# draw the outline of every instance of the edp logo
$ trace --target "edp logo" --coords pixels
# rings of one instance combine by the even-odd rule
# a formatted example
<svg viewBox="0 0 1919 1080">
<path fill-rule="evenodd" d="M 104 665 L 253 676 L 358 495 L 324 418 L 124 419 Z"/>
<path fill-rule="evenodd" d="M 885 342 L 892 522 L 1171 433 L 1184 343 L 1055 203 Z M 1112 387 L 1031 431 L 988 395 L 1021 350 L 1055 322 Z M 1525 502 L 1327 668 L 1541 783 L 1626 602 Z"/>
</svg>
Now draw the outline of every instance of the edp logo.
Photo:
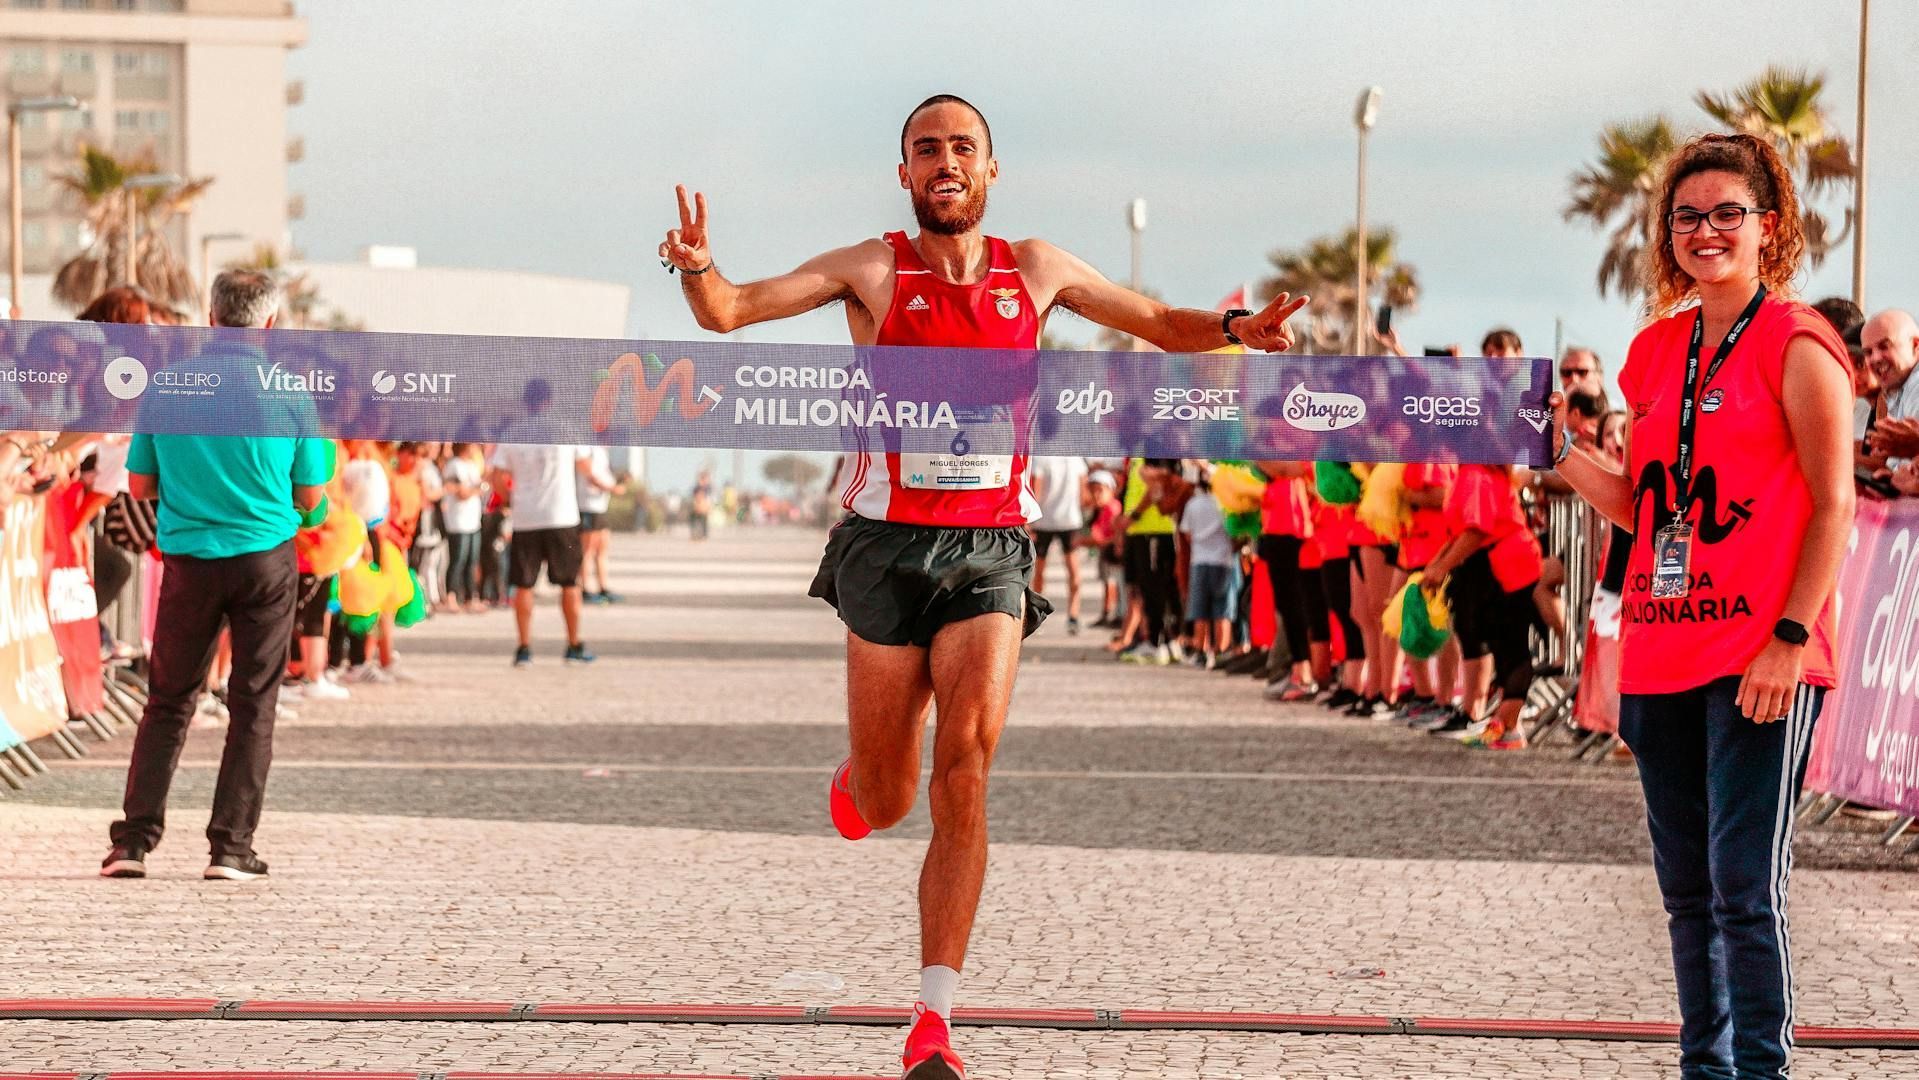
<svg viewBox="0 0 1919 1080">
<path fill-rule="evenodd" d="M 1104 416 L 1109 415 L 1114 411 L 1113 398 L 1110 391 L 1098 388 L 1097 383 L 1089 383 L 1085 389 L 1065 389 L 1060 392 L 1057 404 L 1057 412 L 1063 415 L 1092 417 L 1094 423 L 1098 424 Z"/>
</svg>

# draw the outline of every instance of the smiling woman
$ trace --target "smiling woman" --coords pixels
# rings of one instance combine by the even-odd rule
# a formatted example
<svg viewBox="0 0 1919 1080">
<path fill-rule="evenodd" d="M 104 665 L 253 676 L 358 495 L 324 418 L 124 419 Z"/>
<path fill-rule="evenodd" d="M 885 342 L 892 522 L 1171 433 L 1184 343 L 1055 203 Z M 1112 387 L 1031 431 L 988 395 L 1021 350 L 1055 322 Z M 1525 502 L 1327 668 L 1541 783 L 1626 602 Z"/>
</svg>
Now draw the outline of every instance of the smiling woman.
<svg viewBox="0 0 1919 1080">
<path fill-rule="evenodd" d="M 1744 134 L 1702 136 L 1676 152 L 1665 174 L 1656 219 L 1664 238 L 1651 261 L 1649 289 L 1657 319 L 1635 338 L 1619 381 L 1632 416 L 1626 473 L 1569 440 L 1559 400 L 1561 474 L 1633 539 L 1623 590 L 1620 732 L 1638 761 L 1677 972 L 1683 1076 L 1785 1077 L 1792 1047 L 1793 995 L 1786 907 L 1793 814 L 1819 709 L 1835 678 L 1831 594 L 1852 518 L 1850 369 L 1846 348 L 1818 312 L 1788 297 L 1805 248 L 1797 194 L 1772 146 Z"/>
</svg>

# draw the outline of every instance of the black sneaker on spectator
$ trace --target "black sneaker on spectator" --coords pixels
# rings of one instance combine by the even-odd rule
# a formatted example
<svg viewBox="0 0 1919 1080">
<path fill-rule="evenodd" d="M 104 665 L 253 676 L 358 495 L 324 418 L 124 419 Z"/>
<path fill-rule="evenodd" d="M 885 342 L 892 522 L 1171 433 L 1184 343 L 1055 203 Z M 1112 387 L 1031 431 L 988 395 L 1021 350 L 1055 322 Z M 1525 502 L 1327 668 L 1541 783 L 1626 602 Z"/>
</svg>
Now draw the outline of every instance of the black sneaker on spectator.
<svg viewBox="0 0 1919 1080">
<path fill-rule="evenodd" d="M 1416 726 L 1416 730 L 1423 730 L 1428 734 L 1438 737 L 1455 738 L 1471 728 L 1473 721 L 1464 711 L 1456 707 L 1448 707 L 1447 711 L 1436 716 L 1422 725 Z"/>
<path fill-rule="evenodd" d="M 514 655 L 513 664 L 515 668 L 530 666 L 532 662 L 532 653 L 529 646 L 518 646 Z"/>
<path fill-rule="evenodd" d="M 100 872 L 101 877 L 118 878 L 142 878 L 146 876 L 145 859 L 148 853 L 146 849 L 136 844 L 128 844 L 114 847 L 103 861 Z"/>
<path fill-rule="evenodd" d="M 268 876 L 268 864 L 253 855 L 224 855 L 213 858 L 203 873 L 203 879 L 214 880 L 246 881 Z"/>
<path fill-rule="evenodd" d="M 576 643 L 568 647 L 564 655 L 564 662 L 568 664 L 590 664 L 597 659 L 596 655 L 590 652 L 583 643 Z"/>
<path fill-rule="evenodd" d="M 1337 688 L 1318 702 L 1323 707 L 1330 711 L 1338 712 L 1346 709 L 1355 703 L 1361 700 L 1361 696 L 1342 686 Z"/>
</svg>

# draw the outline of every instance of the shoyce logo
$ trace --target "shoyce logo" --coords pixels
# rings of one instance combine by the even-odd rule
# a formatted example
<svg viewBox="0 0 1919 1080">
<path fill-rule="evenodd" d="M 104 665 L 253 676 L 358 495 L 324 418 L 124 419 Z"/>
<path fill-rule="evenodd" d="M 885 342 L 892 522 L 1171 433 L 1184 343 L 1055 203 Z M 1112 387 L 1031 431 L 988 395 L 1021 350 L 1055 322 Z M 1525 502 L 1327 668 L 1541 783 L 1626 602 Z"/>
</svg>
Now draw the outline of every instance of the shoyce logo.
<svg viewBox="0 0 1919 1080">
<path fill-rule="evenodd" d="M 1477 396 L 1456 396 L 1406 395 L 1403 400 L 1403 413 L 1425 424 L 1451 427 L 1477 426 L 1482 411 L 1480 400 Z"/>
<path fill-rule="evenodd" d="M 257 377 L 261 391 L 270 393 L 295 394 L 332 393 L 337 387 L 334 373 L 322 368 L 313 368 L 303 372 L 288 370 L 276 362 L 270 366 L 255 365 Z"/>
<path fill-rule="evenodd" d="M 1073 416 L 1090 416 L 1096 425 L 1105 416 L 1114 412 L 1113 397 L 1110 391 L 1098 387 L 1096 383 L 1089 383 L 1087 387 L 1080 389 L 1067 388 L 1060 391 L 1056 408 L 1059 414 Z"/>
<path fill-rule="evenodd" d="M 120 356 L 109 363 L 104 372 L 104 381 L 109 392 L 118 399 L 129 400 L 139 397 L 145 391 L 148 380 L 148 373 L 144 363 L 130 356 Z"/>
<path fill-rule="evenodd" d="M 1353 427 L 1365 419 L 1367 411 L 1365 401 L 1358 396 L 1339 392 L 1320 393 L 1309 390 L 1302 382 L 1291 391 L 1285 401 L 1283 416 L 1292 427 L 1308 431 L 1335 431 Z"/>
</svg>

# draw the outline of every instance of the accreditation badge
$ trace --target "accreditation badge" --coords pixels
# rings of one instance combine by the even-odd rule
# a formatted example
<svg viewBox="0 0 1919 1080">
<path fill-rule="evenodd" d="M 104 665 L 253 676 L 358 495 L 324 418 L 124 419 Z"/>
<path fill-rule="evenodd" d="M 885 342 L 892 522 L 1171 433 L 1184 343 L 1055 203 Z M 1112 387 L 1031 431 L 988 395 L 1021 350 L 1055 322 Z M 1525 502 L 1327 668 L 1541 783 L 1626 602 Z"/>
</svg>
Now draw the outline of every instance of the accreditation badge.
<svg viewBox="0 0 1919 1080">
<path fill-rule="evenodd" d="M 1683 523 L 1676 523 L 1659 530 L 1655 535 L 1654 546 L 1655 561 L 1650 591 L 1651 599 L 1683 599 L 1688 593 L 1689 569 L 1693 530 L 1691 526 Z"/>
</svg>

